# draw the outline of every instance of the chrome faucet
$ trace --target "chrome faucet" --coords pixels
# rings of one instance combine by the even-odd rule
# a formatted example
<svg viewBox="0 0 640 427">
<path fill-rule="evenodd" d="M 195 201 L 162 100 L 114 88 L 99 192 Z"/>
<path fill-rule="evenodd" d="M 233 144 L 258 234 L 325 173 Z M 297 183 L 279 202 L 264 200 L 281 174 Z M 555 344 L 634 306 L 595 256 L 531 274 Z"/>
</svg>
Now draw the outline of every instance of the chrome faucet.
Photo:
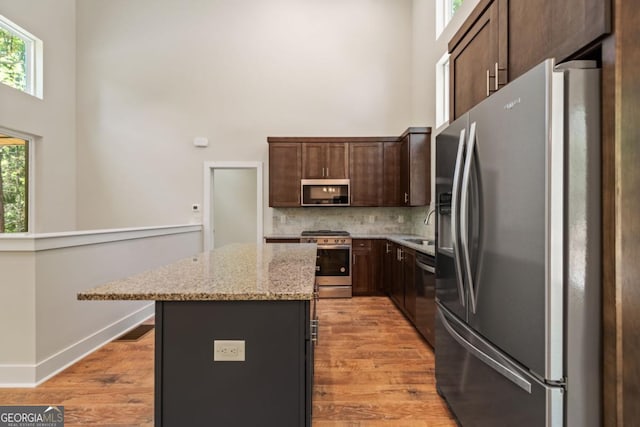
<svg viewBox="0 0 640 427">
<path fill-rule="evenodd" d="M 424 221 L 425 226 L 426 225 L 430 225 L 431 222 L 430 221 L 431 216 L 436 212 L 436 209 L 434 208 L 430 208 L 427 213 L 427 215 Z"/>
</svg>

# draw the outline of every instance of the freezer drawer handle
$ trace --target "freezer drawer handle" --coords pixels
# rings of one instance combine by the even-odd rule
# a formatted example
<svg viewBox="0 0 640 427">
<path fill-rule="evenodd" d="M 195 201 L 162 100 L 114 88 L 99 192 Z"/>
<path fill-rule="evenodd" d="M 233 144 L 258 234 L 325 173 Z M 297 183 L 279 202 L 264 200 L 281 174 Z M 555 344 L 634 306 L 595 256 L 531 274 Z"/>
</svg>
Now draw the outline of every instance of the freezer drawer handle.
<svg viewBox="0 0 640 427">
<path fill-rule="evenodd" d="M 440 310 L 437 311 L 445 328 L 454 339 L 463 347 L 477 358 L 518 386 L 531 395 L 531 383 L 516 372 L 504 366 L 466 340 L 453 329 Z"/>
</svg>

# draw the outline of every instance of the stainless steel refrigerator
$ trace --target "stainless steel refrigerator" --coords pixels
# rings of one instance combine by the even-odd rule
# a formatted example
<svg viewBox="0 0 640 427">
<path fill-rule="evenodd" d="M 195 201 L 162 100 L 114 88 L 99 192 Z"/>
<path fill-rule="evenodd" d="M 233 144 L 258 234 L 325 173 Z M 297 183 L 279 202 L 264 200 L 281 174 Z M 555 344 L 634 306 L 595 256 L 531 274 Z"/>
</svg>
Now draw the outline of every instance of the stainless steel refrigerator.
<svg viewBox="0 0 640 427">
<path fill-rule="evenodd" d="M 437 387 L 461 425 L 466 427 L 487 426 L 599 426 L 601 422 L 601 299 L 600 71 L 592 61 L 575 61 L 554 67 L 554 60 L 547 60 L 501 89 L 455 121 L 436 137 L 436 290 L 437 312 L 435 353 Z"/>
</svg>

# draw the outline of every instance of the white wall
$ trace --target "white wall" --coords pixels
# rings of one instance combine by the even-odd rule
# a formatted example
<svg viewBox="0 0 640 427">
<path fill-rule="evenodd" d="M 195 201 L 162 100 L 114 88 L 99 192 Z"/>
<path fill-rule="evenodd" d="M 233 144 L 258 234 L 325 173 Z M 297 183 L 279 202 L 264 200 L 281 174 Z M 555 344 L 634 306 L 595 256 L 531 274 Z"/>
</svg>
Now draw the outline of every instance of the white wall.
<svg viewBox="0 0 640 427">
<path fill-rule="evenodd" d="M 436 0 L 412 0 L 412 77 L 413 81 L 412 102 L 412 121 L 414 125 L 420 126 L 422 122 L 432 126 L 431 165 L 432 178 L 431 183 L 431 191 L 432 197 L 431 208 L 435 208 L 435 137 L 446 125 L 436 128 L 436 64 L 448 51 L 448 43 L 480 0 L 465 0 L 440 35 L 436 35 Z M 421 221 L 413 221 L 416 225 L 415 230 L 424 230 L 416 233 L 430 237 L 434 236 L 434 221 L 424 229 L 420 224 Z"/>
<path fill-rule="evenodd" d="M 189 0 L 84 0 L 77 2 L 78 30 L 78 226 L 85 229 L 189 222 L 192 203 L 202 203 L 202 163 L 206 161 L 267 161 L 267 135 L 398 135 L 410 124 L 411 106 L 411 0 Z M 194 136 L 208 136 L 209 148 L 194 148 L 191 143 Z M 270 223 L 271 211 L 265 208 L 266 224 Z"/>
<path fill-rule="evenodd" d="M 0 83 L 0 127 L 36 136 L 35 183 L 35 217 L 36 225 L 29 231 L 44 232 L 72 230 L 76 227 L 76 153 L 75 149 L 76 49 L 76 0 L 44 0 L 32 1 L 0 0 L 0 14 L 22 27 L 43 41 L 44 56 L 44 96 L 42 100 Z"/>
<path fill-rule="evenodd" d="M 26 365 L 35 363 L 36 340 L 33 333 L 27 333 L 35 330 L 36 315 L 35 298 L 35 254 L 27 252 L 12 252 L 0 253 L 0 344 L 0 365 Z M 9 378 L 5 378 L 6 382 L 16 382 L 19 375 Z M 13 371 L 21 369 L 16 367 Z"/>
<path fill-rule="evenodd" d="M 77 293 L 107 282 L 118 279 L 198 253 L 202 246 L 202 229 L 198 224 L 172 227 L 118 230 L 78 233 L 61 233 L 0 237 L 0 269 L 2 276 L 0 283 L 0 377 L 0 386 L 33 386 L 154 314 L 154 305 L 148 301 L 77 301 Z"/>
<path fill-rule="evenodd" d="M 257 190 L 256 186 L 257 178 L 257 169 L 213 169 L 213 207 L 214 249 L 233 243 L 255 243 L 257 239 Z"/>
</svg>

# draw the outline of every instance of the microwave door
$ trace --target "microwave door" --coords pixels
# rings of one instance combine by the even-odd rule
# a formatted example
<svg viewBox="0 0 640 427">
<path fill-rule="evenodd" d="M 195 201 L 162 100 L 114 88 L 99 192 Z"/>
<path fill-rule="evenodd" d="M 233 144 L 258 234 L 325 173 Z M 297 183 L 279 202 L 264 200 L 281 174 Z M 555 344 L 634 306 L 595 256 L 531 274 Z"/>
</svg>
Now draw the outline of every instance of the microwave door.
<svg viewBox="0 0 640 427">
<path fill-rule="evenodd" d="M 347 179 L 333 180 L 322 179 L 318 180 L 301 180 L 301 194 L 302 206 L 348 206 L 350 201 L 350 181 Z"/>
</svg>

